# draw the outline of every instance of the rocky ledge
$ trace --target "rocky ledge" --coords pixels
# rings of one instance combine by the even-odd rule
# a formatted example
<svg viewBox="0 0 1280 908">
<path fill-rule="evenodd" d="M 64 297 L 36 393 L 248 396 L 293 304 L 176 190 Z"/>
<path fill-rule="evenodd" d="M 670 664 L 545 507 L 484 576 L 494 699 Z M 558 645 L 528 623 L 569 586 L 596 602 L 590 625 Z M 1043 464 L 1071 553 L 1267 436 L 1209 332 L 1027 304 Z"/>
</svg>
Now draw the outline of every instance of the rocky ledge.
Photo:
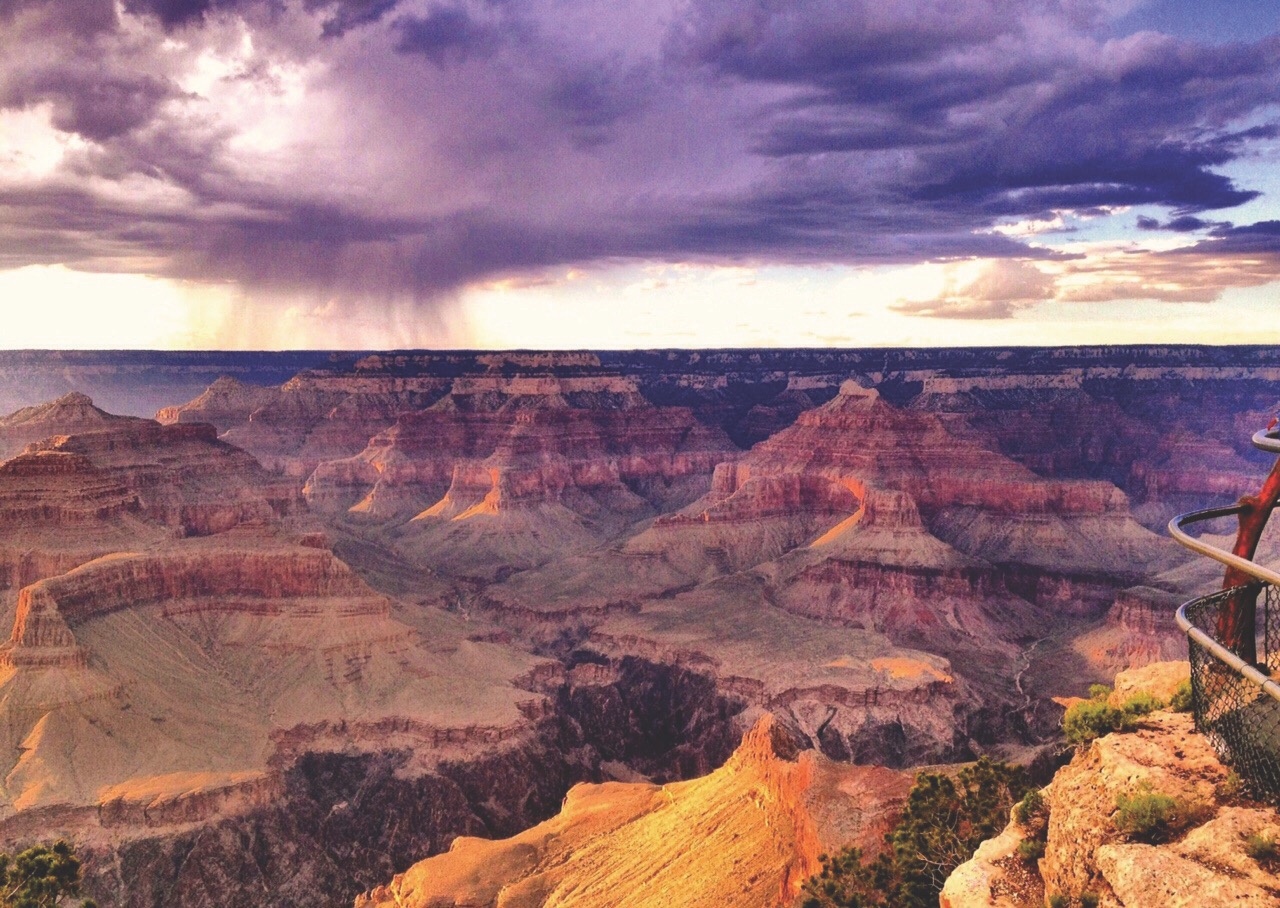
<svg viewBox="0 0 1280 908">
<path fill-rule="evenodd" d="M 1207 740 L 1195 731 L 1191 715 L 1160 711 L 1145 717 L 1135 732 L 1107 734 L 1076 755 L 1042 792 L 1048 816 L 1043 858 L 1031 863 L 1018 852 L 1021 844 L 1035 834 L 1014 819 L 1001 835 L 983 844 L 972 859 L 952 873 L 941 895 L 941 908 L 1037 908 L 1059 897 L 1072 907 L 1096 903 L 1101 908 L 1214 908 L 1275 908 L 1280 905 L 1280 868 L 1265 844 L 1280 841 L 1280 811 L 1248 800 L 1239 793 L 1239 781 L 1220 761 Z M 1168 797 L 1174 819 L 1147 832 L 1135 829 L 1118 806 L 1121 800 L 1138 796 Z M 1158 697 L 1170 673 L 1149 667 L 1140 675 L 1124 673 L 1117 679 L 1117 692 L 1148 689 Z"/>
</svg>

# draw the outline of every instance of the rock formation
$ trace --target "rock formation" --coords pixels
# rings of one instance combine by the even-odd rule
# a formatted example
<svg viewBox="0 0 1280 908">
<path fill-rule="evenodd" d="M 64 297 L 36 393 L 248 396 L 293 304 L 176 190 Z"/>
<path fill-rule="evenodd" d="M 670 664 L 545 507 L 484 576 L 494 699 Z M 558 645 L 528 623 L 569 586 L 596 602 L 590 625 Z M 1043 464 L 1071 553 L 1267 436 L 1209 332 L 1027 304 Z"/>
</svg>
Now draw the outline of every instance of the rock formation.
<svg viewBox="0 0 1280 908">
<path fill-rule="evenodd" d="M 691 815 L 682 853 L 719 840 L 720 826 L 698 825 L 697 816 L 749 828 L 760 877 L 728 874 L 754 892 L 775 894 L 813 863 L 808 838 L 789 833 L 783 795 L 766 784 L 831 762 L 909 766 L 1039 741 L 1056 721 L 1048 695 L 1081 691 L 1113 669 L 1181 653 L 1168 611 L 1209 579 L 1146 530 L 1172 509 L 1231 492 L 1253 468 L 1240 439 L 1275 398 L 1275 354 L 1265 350 L 833 351 L 314 354 L 287 374 L 268 377 L 269 357 L 229 368 L 192 403 L 124 423 L 72 397 L 0 428 L 24 448 L 0 464 L 0 596 L 11 640 L 0 654 L 5 780 L 0 792 L 0 839 L 71 835 L 87 855 L 90 891 L 106 905 L 202 907 L 341 904 L 469 836 L 434 862 L 454 868 L 445 895 L 490 896 L 465 878 L 476 860 L 501 862 L 503 878 L 522 894 L 616 868 L 614 880 L 632 880 L 645 829 L 668 835 L 658 818 Z M 815 753 L 754 777 L 744 756 L 717 773 L 746 724 L 762 710 L 787 737 Z M 700 808 L 699 791 L 774 791 L 747 819 Z M 689 878 L 673 855 L 662 881 L 695 884 L 695 898 L 727 898 L 720 881 Z M 607 783 L 575 791 L 564 815 L 550 821 L 572 784 Z M 574 837 L 599 819 L 601 837 Z"/>
<path fill-rule="evenodd" d="M 30 443 L 24 452 L 0 464 L 0 589 L 13 590 L 112 552 L 152 545 L 167 537 L 216 533 L 250 521 L 270 521 L 295 511 L 301 501 L 295 487 L 268 475 L 249 455 L 217 440 L 212 425 L 161 426 L 148 420 L 109 417 L 92 431 L 72 435 L 58 434 Z"/>
<path fill-rule="evenodd" d="M 255 412 L 275 402 L 282 392 L 277 388 L 248 384 L 228 376 L 223 376 L 216 380 L 199 396 L 185 405 L 161 408 L 156 415 L 156 420 L 162 424 L 188 423 L 192 422 L 213 424 L 221 433 L 250 420 Z"/>
<path fill-rule="evenodd" d="M 508 684 L 534 664 L 495 646 L 454 642 L 450 650 L 427 649 L 412 629 L 391 617 L 389 600 L 374 593 L 330 552 L 248 528 L 206 539 L 184 541 L 151 553 L 109 555 L 21 590 L 12 636 L 0 652 L 6 737 L 0 752 L 7 755 L 5 812 L 43 806 L 97 804 L 108 787 L 119 800 L 134 784 L 154 799 L 168 776 L 176 786 L 189 785 L 189 774 L 263 773 L 272 759 L 311 748 L 353 745 L 367 735 L 380 749 L 393 740 L 426 742 L 433 760 L 455 740 L 497 741 L 528 726 L 518 704 L 538 697 L 514 691 Z"/>
<path fill-rule="evenodd" d="M 426 410 L 401 415 L 394 426 L 375 436 L 358 457 L 320 463 L 304 488 L 311 506 L 404 525 L 395 534 L 395 547 L 413 561 L 465 576 L 491 577 L 498 572 L 531 567 L 556 558 L 595 548 L 633 522 L 674 504 L 682 504 L 702 493 L 712 469 L 733 447 L 723 434 L 699 424 L 687 409 L 650 406 L 638 393 L 633 382 L 614 376 L 571 377 L 539 376 L 459 378 L 447 395 Z"/>
<path fill-rule="evenodd" d="M 115 416 L 97 408 L 89 397 L 74 391 L 51 402 L 24 408 L 0 419 L 0 460 L 6 459 L 22 451 L 27 445 L 52 436 L 68 435 L 142 423 L 134 417 Z"/>
<path fill-rule="evenodd" d="M 418 864 L 355 902 L 362 908 L 498 908 L 548 908 L 567 904 L 580 908 L 678 904 L 695 908 L 785 908 L 793 903 L 803 882 L 818 868 L 818 854 L 850 843 L 874 853 L 883 845 L 883 835 L 900 809 L 910 783 L 906 776 L 881 769 L 840 766 L 808 751 L 798 753 L 776 746 L 773 724 L 767 715 L 758 722 L 726 764 L 705 778 L 662 786 L 643 783 L 580 785 L 570 791 L 558 816 L 505 841 L 457 838 L 448 852 Z"/>
<path fill-rule="evenodd" d="M 1049 815 L 1046 850 L 1028 878 L 1016 848 L 1028 833 L 1014 819 L 1002 835 L 983 844 L 975 857 L 952 873 L 942 893 L 941 908 L 1040 908 L 1047 895 L 1063 895 L 1077 904 L 1082 893 L 1092 893 L 1103 908 L 1252 906 L 1270 908 L 1280 905 L 1280 880 L 1272 867 L 1247 853 L 1246 836 L 1280 837 L 1280 814 L 1274 809 L 1242 800 L 1228 783 L 1229 774 L 1206 739 L 1195 732 L 1190 715 L 1158 712 L 1144 718 L 1136 731 L 1106 735 L 1075 756 L 1043 792 Z M 1116 826 L 1117 799 L 1146 790 L 1178 799 L 1189 824 L 1170 841 L 1151 843 L 1121 832 Z M 1117 691 L 1147 690 L 1169 672 L 1162 668 L 1117 679 Z M 1168 693 L 1169 682 L 1156 685 L 1155 694 Z"/>
</svg>

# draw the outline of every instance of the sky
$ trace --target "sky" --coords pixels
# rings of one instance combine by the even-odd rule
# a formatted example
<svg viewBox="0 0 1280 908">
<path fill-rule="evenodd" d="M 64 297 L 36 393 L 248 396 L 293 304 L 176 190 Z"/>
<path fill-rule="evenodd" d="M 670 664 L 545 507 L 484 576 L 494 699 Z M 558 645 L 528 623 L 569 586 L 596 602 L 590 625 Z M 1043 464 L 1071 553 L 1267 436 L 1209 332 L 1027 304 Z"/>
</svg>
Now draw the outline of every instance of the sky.
<svg viewBox="0 0 1280 908">
<path fill-rule="evenodd" d="M 1280 342 L 1280 3 L 1269 0 L 348 0 L 0 0 L 0 348 L 575 348 Z"/>
</svg>

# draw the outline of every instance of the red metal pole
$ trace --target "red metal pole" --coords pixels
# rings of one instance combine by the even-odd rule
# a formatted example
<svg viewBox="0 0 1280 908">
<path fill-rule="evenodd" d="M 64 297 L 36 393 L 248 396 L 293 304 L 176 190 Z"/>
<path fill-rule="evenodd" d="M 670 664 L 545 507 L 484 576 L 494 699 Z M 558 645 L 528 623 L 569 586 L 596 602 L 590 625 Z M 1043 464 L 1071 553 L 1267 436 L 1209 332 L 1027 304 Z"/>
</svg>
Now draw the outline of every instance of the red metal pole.
<svg viewBox="0 0 1280 908">
<path fill-rule="evenodd" d="M 1228 567 L 1224 576 L 1223 589 L 1243 587 L 1238 594 L 1225 603 L 1218 616 L 1217 635 L 1220 642 L 1250 664 L 1256 664 L 1256 603 L 1261 587 L 1255 579 L 1237 568 Z M 1240 499 L 1239 527 L 1232 552 L 1236 555 L 1252 561 L 1271 514 L 1280 502 L 1280 460 L 1278 460 L 1258 494 Z"/>
</svg>

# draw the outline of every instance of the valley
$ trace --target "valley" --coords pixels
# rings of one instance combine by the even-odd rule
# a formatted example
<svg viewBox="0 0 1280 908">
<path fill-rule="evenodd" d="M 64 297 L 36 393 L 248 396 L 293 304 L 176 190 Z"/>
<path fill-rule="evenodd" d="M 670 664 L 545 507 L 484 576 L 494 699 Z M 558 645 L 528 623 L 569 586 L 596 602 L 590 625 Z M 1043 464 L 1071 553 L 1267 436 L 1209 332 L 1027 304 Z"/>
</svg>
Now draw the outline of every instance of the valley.
<svg viewBox="0 0 1280 908">
<path fill-rule="evenodd" d="M 1249 491 L 1267 466 L 1247 442 L 1280 403 L 1280 355 L 1272 348 L 1108 348 L 1037 350 L 795 350 L 345 354 L 205 356 L 196 390 L 184 355 L 146 376 L 131 353 L 112 374 L 110 354 L 22 354 L 36 381 L 0 361 L 0 389 L 16 410 L 0 420 L 0 620 L 10 635 L 0 651 L 0 837 L 7 847 L 63 835 L 86 857 L 86 891 L 104 905 L 131 906 L 491 905 L 616 904 L 599 885 L 691 893 L 686 904 L 789 905 L 823 850 L 858 841 L 874 852 L 909 786 L 913 768 L 997 756 L 1031 760 L 1052 747 L 1062 710 L 1055 702 L 1126 669 L 1185 655 L 1171 612 L 1215 579 L 1162 535 L 1169 516 Z M 711 848 L 725 866 L 687 866 L 695 848 Z"/>
</svg>

